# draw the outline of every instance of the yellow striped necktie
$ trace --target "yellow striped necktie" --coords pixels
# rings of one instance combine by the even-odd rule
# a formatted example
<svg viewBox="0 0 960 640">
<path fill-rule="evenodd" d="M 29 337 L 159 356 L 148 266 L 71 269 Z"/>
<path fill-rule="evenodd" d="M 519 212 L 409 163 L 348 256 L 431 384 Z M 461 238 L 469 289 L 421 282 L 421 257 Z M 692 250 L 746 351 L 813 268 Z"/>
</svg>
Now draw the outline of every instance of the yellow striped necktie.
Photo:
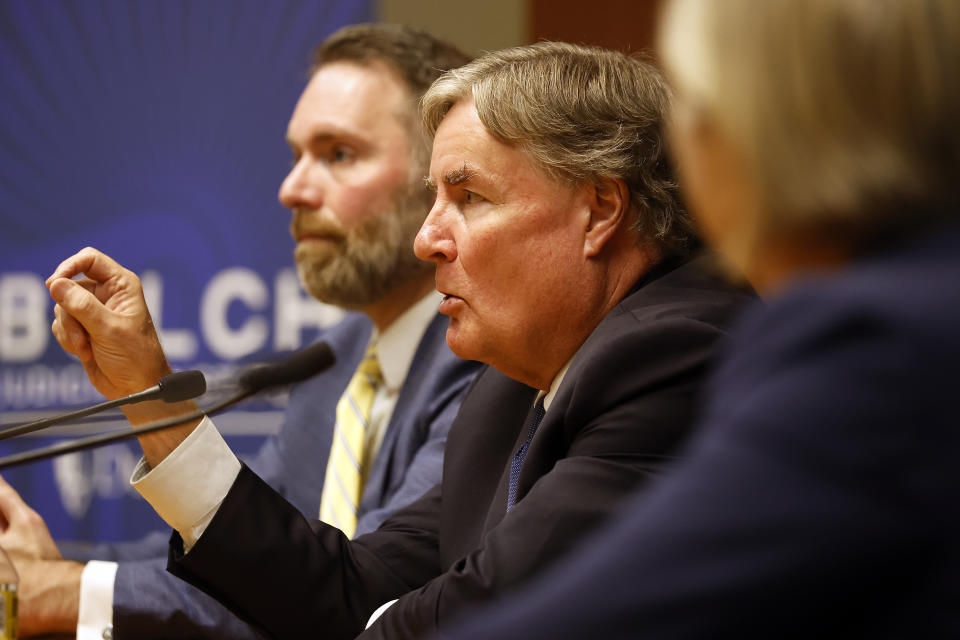
<svg viewBox="0 0 960 640">
<path fill-rule="evenodd" d="M 342 530 L 351 539 L 356 531 L 358 505 L 363 493 L 363 487 L 366 477 L 366 438 L 374 397 L 383 380 L 381 371 L 374 348 L 371 344 L 336 407 L 336 421 L 321 499 L 320 519 Z"/>
</svg>

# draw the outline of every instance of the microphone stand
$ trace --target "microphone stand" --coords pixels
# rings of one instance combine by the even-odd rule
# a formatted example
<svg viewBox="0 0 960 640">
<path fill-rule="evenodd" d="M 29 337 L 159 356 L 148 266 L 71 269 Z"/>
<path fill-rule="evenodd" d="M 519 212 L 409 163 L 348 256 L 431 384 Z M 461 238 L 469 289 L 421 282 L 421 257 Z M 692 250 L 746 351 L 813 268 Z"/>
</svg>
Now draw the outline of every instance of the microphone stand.
<svg viewBox="0 0 960 640">
<path fill-rule="evenodd" d="M 79 418 L 84 418 L 90 415 L 128 404 L 133 404 L 149 400 L 162 399 L 166 402 L 173 402 L 193 398 L 204 393 L 207 387 L 202 373 L 196 370 L 190 370 L 170 374 L 162 378 L 158 385 L 130 395 L 101 403 L 90 407 L 16 426 L 0 431 L 0 441 L 20 435 L 30 433 Z"/>
<path fill-rule="evenodd" d="M 225 400 L 215 404 L 206 410 L 199 410 L 179 416 L 147 424 L 128 430 L 98 435 L 60 443 L 47 447 L 0 458 L 0 469 L 35 461 L 102 445 L 173 427 L 192 420 L 220 412 L 263 390 L 284 385 L 295 383 L 313 376 L 335 364 L 335 357 L 329 345 L 323 342 L 318 342 L 295 353 L 284 362 L 253 368 L 240 377 L 241 390 Z M 178 388 L 171 395 L 190 390 L 191 385 L 171 385 Z M 8 430 L 4 433 L 33 426 L 33 424 Z M 130 402 L 131 396 L 127 396 L 121 402 Z M 176 398 L 186 399 L 200 394 Z M 184 376 L 175 380 L 188 380 Z"/>
<path fill-rule="evenodd" d="M 0 470 L 15 466 L 124 440 L 176 426 L 185 422 L 221 412 L 255 394 L 259 389 L 245 389 L 205 410 L 202 409 L 171 418 L 146 424 L 127 430 L 98 435 L 71 441 L 62 442 L 43 448 L 19 453 L 0 458 Z"/>
</svg>

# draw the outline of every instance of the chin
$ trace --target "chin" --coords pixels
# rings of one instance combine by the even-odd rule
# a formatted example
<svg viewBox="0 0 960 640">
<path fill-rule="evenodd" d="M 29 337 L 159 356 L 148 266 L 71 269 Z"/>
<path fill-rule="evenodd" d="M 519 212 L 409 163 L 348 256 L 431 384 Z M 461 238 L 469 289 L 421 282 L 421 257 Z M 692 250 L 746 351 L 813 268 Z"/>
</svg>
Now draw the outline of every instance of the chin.
<svg viewBox="0 0 960 640">
<path fill-rule="evenodd" d="M 451 318 L 446 334 L 446 342 L 451 351 L 458 357 L 465 360 L 478 360 L 476 352 L 476 347 L 463 334 L 461 324 L 457 319 Z"/>
</svg>

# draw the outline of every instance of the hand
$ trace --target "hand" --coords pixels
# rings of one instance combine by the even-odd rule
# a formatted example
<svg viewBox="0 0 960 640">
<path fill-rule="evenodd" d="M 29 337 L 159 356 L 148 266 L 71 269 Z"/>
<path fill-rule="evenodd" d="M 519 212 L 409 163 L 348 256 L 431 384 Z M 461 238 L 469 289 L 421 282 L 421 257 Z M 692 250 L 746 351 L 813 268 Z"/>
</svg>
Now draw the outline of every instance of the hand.
<svg viewBox="0 0 960 640">
<path fill-rule="evenodd" d="M 0 534 L 0 545 L 17 568 L 23 560 L 54 560 L 62 557 L 42 517 L 25 503 L 15 489 L 0 476 L 0 517 L 3 530 Z"/>
<path fill-rule="evenodd" d="M 66 560 L 31 561 L 27 560 L 16 565 L 20 579 L 18 591 L 19 607 L 19 633 L 21 637 L 43 634 L 68 634 L 71 638 L 75 634 L 78 622 L 79 605 L 83 564 Z"/>
<path fill-rule="evenodd" d="M 138 277 L 101 252 L 88 247 L 61 263 L 46 282 L 51 295 L 56 302 L 52 332 L 62 348 L 80 359 L 91 382 L 107 399 L 115 399 L 153 386 L 158 379 L 171 371 L 164 355 L 146 305 Z M 74 281 L 73 277 L 83 273 L 86 279 Z"/>
<path fill-rule="evenodd" d="M 87 247 L 60 264 L 46 282 L 52 298 L 57 302 L 52 331 L 62 348 L 80 359 L 91 382 L 107 399 L 116 399 L 154 386 L 160 378 L 171 372 L 146 305 L 139 278 L 109 257 L 93 248 Z M 141 436 L 140 442 L 148 463 L 154 467 L 190 434 L 200 420 L 195 420 L 169 430 Z M 198 409 L 194 402 L 167 403 L 158 400 L 127 405 L 121 408 L 128 420 L 135 425 L 185 414 Z M 77 281 L 71 279 L 82 273 L 88 277 Z"/>
</svg>

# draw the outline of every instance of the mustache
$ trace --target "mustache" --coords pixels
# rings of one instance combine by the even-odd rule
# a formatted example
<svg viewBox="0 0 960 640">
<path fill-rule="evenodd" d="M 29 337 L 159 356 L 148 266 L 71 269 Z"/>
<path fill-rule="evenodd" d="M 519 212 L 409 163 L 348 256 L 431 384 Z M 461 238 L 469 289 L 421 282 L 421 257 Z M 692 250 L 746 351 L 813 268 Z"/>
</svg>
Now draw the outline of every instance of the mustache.
<svg viewBox="0 0 960 640">
<path fill-rule="evenodd" d="M 323 236 L 335 239 L 345 239 L 348 233 L 338 221 L 310 215 L 313 212 L 301 210 L 294 210 L 290 226 L 291 235 L 296 239 L 309 235 L 316 236 Z"/>
</svg>

